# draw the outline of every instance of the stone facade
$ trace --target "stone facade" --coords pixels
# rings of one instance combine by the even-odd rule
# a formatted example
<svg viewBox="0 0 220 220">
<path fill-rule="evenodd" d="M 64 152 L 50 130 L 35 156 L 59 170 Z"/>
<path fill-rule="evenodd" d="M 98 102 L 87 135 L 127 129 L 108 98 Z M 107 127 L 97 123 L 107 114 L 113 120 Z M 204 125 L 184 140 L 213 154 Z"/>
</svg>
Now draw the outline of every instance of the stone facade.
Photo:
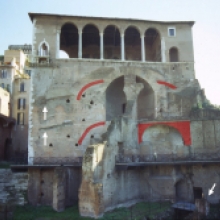
<svg viewBox="0 0 220 220">
<path fill-rule="evenodd" d="M 219 134 L 220 124 L 219 119 L 220 115 L 218 111 L 210 112 L 197 109 L 198 105 L 207 100 L 195 76 L 192 37 L 192 29 L 193 22 L 167 22 L 69 16 L 30 13 L 29 15 L 33 23 L 33 53 L 29 60 L 32 71 L 30 94 L 29 133 L 29 140 L 28 149 L 30 166 L 38 166 L 40 161 L 45 170 L 29 170 L 29 197 L 33 204 L 50 204 L 58 211 L 62 211 L 67 204 L 72 206 L 73 202 L 66 197 L 78 198 L 80 214 L 84 216 L 101 217 L 103 213 L 116 207 L 127 206 L 146 199 L 168 199 L 173 201 L 177 199 L 192 202 L 195 198 L 195 188 L 200 187 L 208 200 L 215 203 L 219 198 L 219 187 L 213 196 L 207 196 L 208 188 L 212 185 L 209 181 L 219 184 L 218 165 L 219 156 L 220 138 Z M 76 167 L 72 160 L 83 157 L 82 170 Z M 66 52 L 69 58 L 59 58 L 60 49 Z M 68 184 L 75 184 L 74 192 L 68 193 Z M 43 192 L 48 185 L 47 196 Z M 38 198 L 41 191 L 44 196 Z M 63 167 L 64 163 L 71 167 Z M 48 170 L 49 164 L 54 166 Z"/>
</svg>

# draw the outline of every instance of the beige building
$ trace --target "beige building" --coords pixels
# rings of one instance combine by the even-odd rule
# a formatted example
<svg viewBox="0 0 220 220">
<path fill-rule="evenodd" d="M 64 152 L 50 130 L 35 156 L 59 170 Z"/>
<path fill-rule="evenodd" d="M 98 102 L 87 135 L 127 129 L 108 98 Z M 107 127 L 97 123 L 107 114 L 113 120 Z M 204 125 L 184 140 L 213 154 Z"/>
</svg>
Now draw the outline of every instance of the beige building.
<svg viewBox="0 0 220 220">
<path fill-rule="evenodd" d="M 27 156 L 28 128 L 29 96 L 29 86 L 30 82 L 29 69 L 26 65 L 26 61 L 28 58 L 28 54 L 23 53 L 22 47 L 18 48 L 12 45 L 9 50 L 6 50 L 4 54 L 4 60 L 0 66 L 0 86 L 4 91 L 8 91 L 10 95 L 10 99 L 4 102 L 8 102 L 9 114 L 7 115 L 15 119 L 16 119 L 16 124 L 13 128 L 11 135 L 11 139 L 13 148 L 14 149 L 10 151 L 11 153 L 10 157 Z"/>
<path fill-rule="evenodd" d="M 217 202 L 220 198 L 220 187 L 215 187 L 215 194 L 208 196 L 208 190 L 215 183 L 220 186 L 219 172 L 220 128 L 219 111 L 212 109 L 203 109 L 198 106 L 205 106 L 206 98 L 195 76 L 194 63 L 192 29 L 194 22 L 190 21 L 172 22 L 109 18 L 90 17 L 29 13 L 30 18 L 33 23 L 33 35 L 32 54 L 29 58 L 29 64 L 32 68 L 30 92 L 28 158 L 29 156 L 29 199 L 32 204 L 44 204 L 53 206 L 55 210 L 61 211 L 67 206 L 78 203 L 81 215 L 85 216 L 100 217 L 105 212 L 121 206 L 129 206 L 139 201 L 163 199 L 173 201 L 185 201 L 193 203 L 197 199 L 202 199 L 202 193 L 209 202 Z M 61 50 L 66 58 L 60 57 Z"/>
</svg>

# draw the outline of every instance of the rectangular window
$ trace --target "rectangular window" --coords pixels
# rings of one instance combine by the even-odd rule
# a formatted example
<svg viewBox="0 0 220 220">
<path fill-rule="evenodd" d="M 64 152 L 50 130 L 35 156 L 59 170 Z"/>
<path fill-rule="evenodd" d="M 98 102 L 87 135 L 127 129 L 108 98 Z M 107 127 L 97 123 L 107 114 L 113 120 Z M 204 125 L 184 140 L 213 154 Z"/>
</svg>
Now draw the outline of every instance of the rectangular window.
<svg viewBox="0 0 220 220">
<path fill-rule="evenodd" d="M 1 78 L 7 78 L 7 71 L 6 70 L 2 70 Z"/>
<path fill-rule="evenodd" d="M 10 92 L 10 84 L 7 84 L 7 91 Z"/>
<path fill-rule="evenodd" d="M 17 124 L 20 125 L 24 125 L 24 113 L 18 113 L 17 116 Z"/>
<path fill-rule="evenodd" d="M 174 27 L 170 27 L 169 29 L 168 27 L 168 36 L 174 37 L 175 35 L 176 37 L 176 29 Z"/>
<path fill-rule="evenodd" d="M 22 83 L 20 83 L 20 92 L 25 92 L 25 85 L 22 81 Z"/>
<path fill-rule="evenodd" d="M 3 89 L 5 88 L 4 83 L 2 83 L 1 86 Z"/>
<path fill-rule="evenodd" d="M 24 98 L 20 98 L 19 100 L 18 98 L 18 109 L 25 109 L 25 99 Z"/>
</svg>

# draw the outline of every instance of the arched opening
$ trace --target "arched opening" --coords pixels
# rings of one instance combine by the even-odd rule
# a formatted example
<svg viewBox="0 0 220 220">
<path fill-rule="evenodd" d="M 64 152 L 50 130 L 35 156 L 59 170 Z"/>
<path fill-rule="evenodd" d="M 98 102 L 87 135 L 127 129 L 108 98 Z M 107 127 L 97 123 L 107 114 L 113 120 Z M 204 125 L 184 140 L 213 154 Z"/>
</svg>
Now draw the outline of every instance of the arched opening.
<svg viewBox="0 0 220 220">
<path fill-rule="evenodd" d="M 45 42 L 42 42 L 39 46 L 39 56 L 48 56 L 49 54 L 49 44 L 48 43 L 44 41 Z"/>
<path fill-rule="evenodd" d="M 125 59 L 128 60 L 141 60 L 141 40 L 139 31 L 135 28 L 133 27 L 128 27 L 125 32 Z"/>
<path fill-rule="evenodd" d="M 99 32 L 98 28 L 97 28 L 93 25 L 87 25 L 83 28 L 82 39 L 82 58 L 99 59 L 100 59 L 100 39 Z"/>
<path fill-rule="evenodd" d="M 138 120 L 145 119 L 154 119 L 155 109 L 154 92 L 151 86 L 143 79 L 137 76 L 136 78 L 136 82 L 138 83 L 142 83 L 144 86 L 144 87 L 140 92 L 137 99 L 137 116 Z"/>
<path fill-rule="evenodd" d="M 188 184 L 186 179 L 182 180 L 181 180 L 177 182 L 175 186 L 176 192 L 176 200 L 179 202 L 185 202 L 183 201 L 189 202 L 190 185 L 191 184 Z"/>
<path fill-rule="evenodd" d="M 174 47 L 172 47 L 171 49 L 170 47 L 169 54 L 169 58 L 170 62 L 178 62 L 179 61 L 178 54 L 178 49 Z"/>
<path fill-rule="evenodd" d="M 126 96 L 123 90 L 124 86 L 124 76 L 122 76 L 116 79 L 112 82 L 110 84 L 106 90 L 106 121 L 110 121 L 119 116 L 122 116 L 124 112 L 126 103 Z"/>
<path fill-rule="evenodd" d="M 145 49 L 146 61 L 161 62 L 161 42 L 160 35 L 156 29 L 150 28 L 145 32 Z"/>
<path fill-rule="evenodd" d="M 104 32 L 104 59 L 120 59 L 121 57 L 120 52 L 120 33 L 117 27 L 113 25 L 108 25 L 110 26 L 107 26 Z"/>
<path fill-rule="evenodd" d="M 145 130 L 142 138 L 143 142 L 142 147 L 142 153 L 147 154 L 152 154 L 156 153 L 157 155 L 157 159 L 158 161 L 163 160 L 170 160 L 174 155 L 178 155 L 178 157 L 184 156 L 188 154 L 188 147 L 185 146 L 183 142 L 183 138 L 179 131 L 176 129 L 170 126 L 161 124 L 156 124 L 158 125 L 153 125 L 149 127 L 149 128 Z M 164 155 L 166 155 L 165 159 Z"/>
<path fill-rule="evenodd" d="M 60 50 L 62 50 L 66 52 L 69 56 L 69 58 L 78 58 L 78 30 L 76 26 L 70 23 L 67 23 L 63 25 L 61 29 L 60 42 Z"/>
</svg>

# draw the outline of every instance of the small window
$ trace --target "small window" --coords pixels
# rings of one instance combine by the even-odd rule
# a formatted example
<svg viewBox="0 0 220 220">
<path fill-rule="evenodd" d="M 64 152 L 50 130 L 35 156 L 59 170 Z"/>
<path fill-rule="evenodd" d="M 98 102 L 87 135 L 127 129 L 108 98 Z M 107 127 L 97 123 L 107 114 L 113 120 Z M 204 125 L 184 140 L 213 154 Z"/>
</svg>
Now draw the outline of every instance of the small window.
<svg viewBox="0 0 220 220">
<path fill-rule="evenodd" d="M 176 29 L 172 27 L 173 28 L 168 28 L 168 36 L 171 36 L 172 37 L 176 36 Z"/>
<path fill-rule="evenodd" d="M 1 78 L 7 78 L 7 71 L 6 70 L 2 70 Z"/>
<path fill-rule="evenodd" d="M 24 92 L 25 90 L 25 84 L 22 82 L 20 85 L 20 92 Z"/>
<path fill-rule="evenodd" d="M 20 125 L 24 125 L 24 113 L 18 113 L 17 116 L 17 124 Z"/>
<path fill-rule="evenodd" d="M 10 92 L 10 84 L 7 84 L 7 91 Z"/>
<path fill-rule="evenodd" d="M 20 98 L 19 100 L 18 98 L 18 109 L 25 109 L 25 99 L 24 98 Z"/>
<path fill-rule="evenodd" d="M 4 83 L 1 83 L 1 86 L 4 90 L 5 86 Z"/>
</svg>

